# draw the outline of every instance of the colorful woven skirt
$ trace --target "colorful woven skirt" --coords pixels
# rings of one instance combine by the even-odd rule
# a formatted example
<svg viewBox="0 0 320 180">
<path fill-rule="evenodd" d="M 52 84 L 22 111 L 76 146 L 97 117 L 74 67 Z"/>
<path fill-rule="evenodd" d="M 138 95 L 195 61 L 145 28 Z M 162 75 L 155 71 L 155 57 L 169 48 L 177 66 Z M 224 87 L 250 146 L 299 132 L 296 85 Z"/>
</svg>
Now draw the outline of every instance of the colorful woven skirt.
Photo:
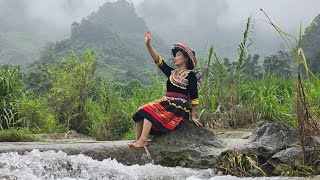
<svg viewBox="0 0 320 180">
<path fill-rule="evenodd" d="M 168 132 L 173 130 L 181 121 L 189 119 L 190 110 L 189 105 L 188 97 L 183 94 L 172 92 L 166 92 L 165 96 L 161 99 L 156 100 L 140 107 L 133 116 L 133 120 L 136 122 L 143 120 L 144 118 L 148 120 L 152 123 L 152 127 L 150 133 L 154 135 L 159 134 L 164 134 Z"/>
</svg>

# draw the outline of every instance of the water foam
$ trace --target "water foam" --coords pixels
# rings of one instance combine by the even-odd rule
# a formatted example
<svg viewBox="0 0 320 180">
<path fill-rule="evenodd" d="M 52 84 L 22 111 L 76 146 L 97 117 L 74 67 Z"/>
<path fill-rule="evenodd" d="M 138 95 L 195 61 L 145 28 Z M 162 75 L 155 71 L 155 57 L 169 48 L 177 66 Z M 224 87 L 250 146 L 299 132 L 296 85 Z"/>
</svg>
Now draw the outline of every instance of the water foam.
<svg viewBox="0 0 320 180">
<path fill-rule="evenodd" d="M 178 167 L 165 167 L 158 165 L 149 164 L 143 165 L 137 165 L 127 166 L 120 163 L 113 159 L 106 159 L 102 161 L 98 161 L 84 155 L 68 155 L 64 152 L 60 151 L 59 152 L 51 151 L 40 152 L 39 150 L 34 150 L 23 155 L 20 155 L 15 152 L 0 154 L 0 179 L 13 179 L 30 180 L 47 179 L 70 180 L 78 179 L 82 180 L 87 179 L 123 179 L 127 180 L 146 179 L 152 180 L 154 179 L 183 180 L 187 179 L 188 180 L 234 180 L 239 178 L 232 176 L 223 176 L 220 174 L 216 174 L 213 169 L 198 170 L 194 169 Z M 287 178 L 251 178 L 254 179 L 274 180 L 279 179 L 289 179 Z"/>
</svg>

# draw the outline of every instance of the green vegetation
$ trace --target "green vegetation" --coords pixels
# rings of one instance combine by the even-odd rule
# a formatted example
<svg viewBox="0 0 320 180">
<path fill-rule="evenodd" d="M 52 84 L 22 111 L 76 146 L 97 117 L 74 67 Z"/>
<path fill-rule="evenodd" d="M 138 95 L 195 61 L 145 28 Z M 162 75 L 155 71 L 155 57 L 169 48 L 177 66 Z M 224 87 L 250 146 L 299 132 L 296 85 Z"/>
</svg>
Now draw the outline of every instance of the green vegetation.
<svg viewBox="0 0 320 180">
<path fill-rule="evenodd" d="M 99 72 L 99 54 L 91 50 L 85 50 L 82 54 L 76 53 L 57 60 L 50 59 L 53 55 L 47 55 L 48 59 L 37 62 L 34 68 L 26 72 L 21 72 L 17 66 L 2 65 L 0 69 L 1 77 L 0 82 L 1 93 L 0 100 L 1 104 L 0 129 L 5 130 L 13 130 L 26 129 L 33 133 L 49 133 L 64 132 L 68 130 L 74 130 L 80 133 L 91 136 L 99 140 L 133 139 L 135 128 L 131 116 L 139 106 L 162 97 L 165 87 L 165 76 L 154 75 L 150 76 L 143 75 L 144 80 L 139 80 L 135 77 L 122 82 L 116 81 L 105 74 Z M 200 101 L 198 111 L 200 119 L 209 128 L 224 127 L 244 127 L 253 126 L 261 120 L 281 121 L 293 126 L 297 126 L 295 79 L 295 74 L 291 67 L 292 63 L 290 55 L 285 52 L 280 52 L 275 55 L 265 57 L 262 66 L 258 63 L 260 56 L 248 54 L 248 48 L 251 43 L 250 38 L 252 30 L 251 18 L 248 19 L 243 41 L 239 45 L 239 59 L 231 63 L 227 58 L 221 59 L 215 51 L 213 46 L 209 47 L 208 58 L 200 60 L 199 76 L 202 72 L 202 83 L 199 87 Z M 320 113 L 320 99 L 319 92 L 320 84 L 316 79 L 311 79 L 306 76 L 303 82 L 310 113 L 317 117 Z M 114 74 L 115 78 L 120 74 Z"/>
<path fill-rule="evenodd" d="M 234 176 L 243 177 L 262 176 L 266 176 L 266 174 L 259 166 L 258 160 L 257 156 L 251 156 L 238 152 L 235 150 L 231 151 L 233 152 L 229 152 L 224 155 L 216 161 L 216 165 L 215 168 L 221 171 L 225 174 L 229 174 Z"/>
<path fill-rule="evenodd" d="M 0 132 L 0 142 L 29 142 L 40 141 L 40 139 L 31 134 L 30 133 L 30 132 L 25 131 L 7 130 L 3 130 L 1 131 Z"/>
</svg>

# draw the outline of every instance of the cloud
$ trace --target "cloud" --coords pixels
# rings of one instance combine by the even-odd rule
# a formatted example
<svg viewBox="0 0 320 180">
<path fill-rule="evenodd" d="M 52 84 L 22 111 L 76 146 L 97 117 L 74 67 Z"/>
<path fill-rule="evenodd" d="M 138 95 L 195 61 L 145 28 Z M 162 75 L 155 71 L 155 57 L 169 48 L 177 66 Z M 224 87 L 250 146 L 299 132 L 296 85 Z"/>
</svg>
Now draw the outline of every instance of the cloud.
<svg viewBox="0 0 320 180">
<path fill-rule="evenodd" d="M 214 44 L 221 56 L 236 57 L 238 45 L 242 40 L 247 18 L 251 15 L 255 26 L 254 32 L 256 33 L 252 36 L 254 43 L 251 47 L 252 53 L 259 53 L 263 55 L 274 53 L 284 47 L 280 39 L 271 26 L 261 20 L 267 18 L 260 12 L 260 8 L 263 8 L 277 25 L 290 34 L 297 35 L 299 31 L 300 20 L 303 28 L 307 27 L 316 15 L 320 13 L 318 9 L 320 5 L 320 1 L 316 0 L 307 0 L 302 4 L 300 0 L 269 0 L 267 1 L 257 0 L 176 0 L 146 0 L 138 5 L 137 10 L 138 14 L 144 18 L 149 26 L 170 44 L 176 41 L 183 41 L 195 48 L 196 50 L 201 51 L 207 42 Z"/>
</svg>

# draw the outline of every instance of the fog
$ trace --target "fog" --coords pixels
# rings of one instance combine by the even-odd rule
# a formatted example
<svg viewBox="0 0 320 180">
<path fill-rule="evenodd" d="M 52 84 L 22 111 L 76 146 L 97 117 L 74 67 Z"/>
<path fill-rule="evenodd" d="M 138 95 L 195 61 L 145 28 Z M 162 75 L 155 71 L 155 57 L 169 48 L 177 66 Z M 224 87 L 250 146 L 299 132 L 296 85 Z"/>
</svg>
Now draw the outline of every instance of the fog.
<svg viewBox="0 0 320 180">
<path fill-rule="evenodd" d="M 145 19 L 147 25 L 165 41 L 168 46 L 177 41 L 184 42 L 202 54 L 205 47 L 209 44 L 213 44 L 221 56 L 228 57 L 234 57 L 237 52 L 237 48 L 243 36 L 243 32 L 245 28 L 246 19 L 251 15 L 254 23 L 254 30 L 255 34 L 252 37 L 254 43 L 251 48 L 251 53 L 258 53 L 265 55 L 275 52 L 285 47 L 272 27 L 262 20 L 266 20 L 266 17 L 259 10 L 261 7 L 268 14 L 275 24 L 279 26 L 285 31 L 294 35 L 298 35 L 300 21 L 304 30 L 317 14 L 319 14 L 320 1 L 316 0 L 270 0 L 266 1 L 258 0 L 163 0 L 129 0 L 136 8 L 137 14 Z M 97 9 L 108 0 L 6 0 L 0 0 L 0 15 L 11 21 L 9 26 L 7 21 L 2 21 L 2 27 L 6 27 L 7 29 L 0 28 L 0 31 L 26 31 L 30 36 L 35 35 L 41 44 L 45 41 L 58 41 L 70 37 L 70 26 L 72 22 L 79 21 Z"/>
<path fill-rule="evenodd" d="M 213 44 L 221 56 L 236 56 L 238 45 L 242 39 L 246 23 L 247 17 L 252 16 L 254 27 L 253 44 L 250 49 L 252 53 L 257 53 L 264 55 L 277 52 L 279 50 L 284 50 L 285 46 L 281 41 L 278 35 L 270 25 L 263 21 L 267 19 L 260 9 L 261 8 L 267 13 L 274 23 L 287 32 L 293 35 L 298 36 L 300 21 L 304 30 L 319 13 L 320 1 L 314 0 L 299 1 L 297 0 L 271 0 L 267 1 L 257 0 L 201 0 L 197 1 L 193 0 L 177 0 L 173 1 L 167 0 L 148 0 L 141 3 L 137 8 L 137 12 L 146 19 L 148 25 L 163 37 L 167 37 L 166 41 L 171 44 L 177 41 L 182 41 L 190 44 L 201 53 L 206 44 Z"/>
</svg>

